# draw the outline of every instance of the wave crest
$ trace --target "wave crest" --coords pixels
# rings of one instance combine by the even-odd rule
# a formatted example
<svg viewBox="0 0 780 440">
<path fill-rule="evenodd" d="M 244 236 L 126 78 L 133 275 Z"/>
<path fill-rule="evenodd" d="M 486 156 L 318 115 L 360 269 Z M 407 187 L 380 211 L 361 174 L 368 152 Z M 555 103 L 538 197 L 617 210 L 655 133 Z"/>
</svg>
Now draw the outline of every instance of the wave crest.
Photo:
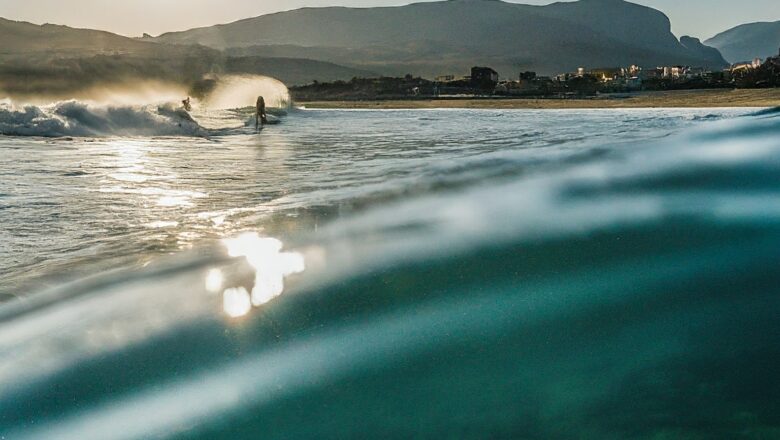
<svg viewBox="0 0 780 440">
<path fill-rule="evenodd" d="M 60 102 L 47 106 L 38 106 L 28 105 L 20 108 L 9 102 L 0 103 L 0 134 L 14 136 L 39 136 L 43 137 L 84 136 L 202 136 L 206 134 L 204 129 L 183 109 L 178 109 L 171 105 L 153 106 L 99 106 L 73 100 Z"/>
</svg>

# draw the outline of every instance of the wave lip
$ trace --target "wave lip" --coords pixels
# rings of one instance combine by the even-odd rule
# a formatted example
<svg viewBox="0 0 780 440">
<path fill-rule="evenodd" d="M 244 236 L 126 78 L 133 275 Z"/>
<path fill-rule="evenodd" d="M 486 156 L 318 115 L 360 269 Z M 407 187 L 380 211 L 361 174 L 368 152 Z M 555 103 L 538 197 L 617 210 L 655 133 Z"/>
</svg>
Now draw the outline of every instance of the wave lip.
<svg viewBox="0 0 780 440">
<path fill-rule="evenodd" d="M 72 100 L 60 102 L 49 106 L 37 106 L 29 105 L 21 108 L 9 103 L 0 103 L 0 135 L 17 136 L 62 137 L 66 136 L 87 137 L 114 136 L 204 136 L 206 132 L 187 112 L 169 105 L 157 106 L 98 106 L 79 101 Z"/>
</svg>

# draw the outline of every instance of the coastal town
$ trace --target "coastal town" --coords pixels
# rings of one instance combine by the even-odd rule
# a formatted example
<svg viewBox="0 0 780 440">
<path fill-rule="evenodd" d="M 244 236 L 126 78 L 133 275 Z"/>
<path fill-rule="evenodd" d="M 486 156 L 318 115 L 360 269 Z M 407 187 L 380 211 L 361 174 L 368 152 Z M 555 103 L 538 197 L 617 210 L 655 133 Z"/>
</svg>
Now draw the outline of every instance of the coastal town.
<svg viewBox="0 0 780 440">
<path fill-rule="evenodd" d="M 290 88 L 293 98 L 300 101 L 331 100 L 371 100 L 416 99 L 473 97 L 512 98 L 581 98 L 594 97 L 604 94 L 623 94 L 635 92 L 711 89 L 747 89 L 780 87 L 780 49 L 777 56 L 737 63 L 722 70 L 714 70 L 698 67 L 676 65 L 645 68 L 634 65 L 626 67 L 592 68 L 581 67 L 572 72 L 562 73 L 555 76 L 542 76 L 532 71 L 521 72 L 512 78 L 503 77 L 491 67 L 472 66 L 469 76 L 444 75 L 429 79 L 414 76 L 410 74 L 403 77 L 354 78 L 350 81 L 318 82 Z"/>
</svg>

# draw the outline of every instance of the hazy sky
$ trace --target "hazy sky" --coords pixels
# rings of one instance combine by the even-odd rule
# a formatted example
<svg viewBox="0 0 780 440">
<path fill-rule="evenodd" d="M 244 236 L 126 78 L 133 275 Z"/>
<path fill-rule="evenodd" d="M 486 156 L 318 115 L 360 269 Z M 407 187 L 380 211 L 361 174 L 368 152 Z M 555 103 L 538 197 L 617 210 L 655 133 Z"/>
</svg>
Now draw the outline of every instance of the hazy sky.
<svg viewBox="0 0 780 440">
<path fill-rule="evenodd" d="M 233 21 L 238 19 L 307 6 L 381 6 L 407 4 L 411 1 L 395 0 L 0 0 L 0 16 L 11 19 L 29 21 L 40 24 L 46 22 L 107 30 L 130 36 L 139 36 L 144 32 L 154 35 L 164 32 Z M 780 20 L 780 0 L 633 0 L 635 2 L 659 9 L 671 17 L 674 32 L 679 36 L 687 34 L 706 39 L 721 31 L 746 22 Z M 549 4 L 551 0 L 513 0 L 518 3 L 535 4 Z"/>
</svg>

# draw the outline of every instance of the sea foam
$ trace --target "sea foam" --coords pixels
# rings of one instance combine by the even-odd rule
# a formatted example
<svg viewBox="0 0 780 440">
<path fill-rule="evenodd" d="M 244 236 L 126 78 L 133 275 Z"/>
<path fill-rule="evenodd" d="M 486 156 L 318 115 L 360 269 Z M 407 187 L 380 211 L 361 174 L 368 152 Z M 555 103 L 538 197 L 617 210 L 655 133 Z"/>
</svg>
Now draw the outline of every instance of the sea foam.
<svg viewBox="0 0 780 440">
<path fill-rule="evenodd" d="M 8 101 L 0 102 L 0 134 L 11 136 L 31 136 L 52 137 L 75 136 L 81 137 L 90 136 L 204 136 L 206 132 L 187 112 L 170 104 L 155 106 L 124 106 L 98 105 L 72 100 L 44 106 L 26 105 L 20 106 Z"/>
</svg>

